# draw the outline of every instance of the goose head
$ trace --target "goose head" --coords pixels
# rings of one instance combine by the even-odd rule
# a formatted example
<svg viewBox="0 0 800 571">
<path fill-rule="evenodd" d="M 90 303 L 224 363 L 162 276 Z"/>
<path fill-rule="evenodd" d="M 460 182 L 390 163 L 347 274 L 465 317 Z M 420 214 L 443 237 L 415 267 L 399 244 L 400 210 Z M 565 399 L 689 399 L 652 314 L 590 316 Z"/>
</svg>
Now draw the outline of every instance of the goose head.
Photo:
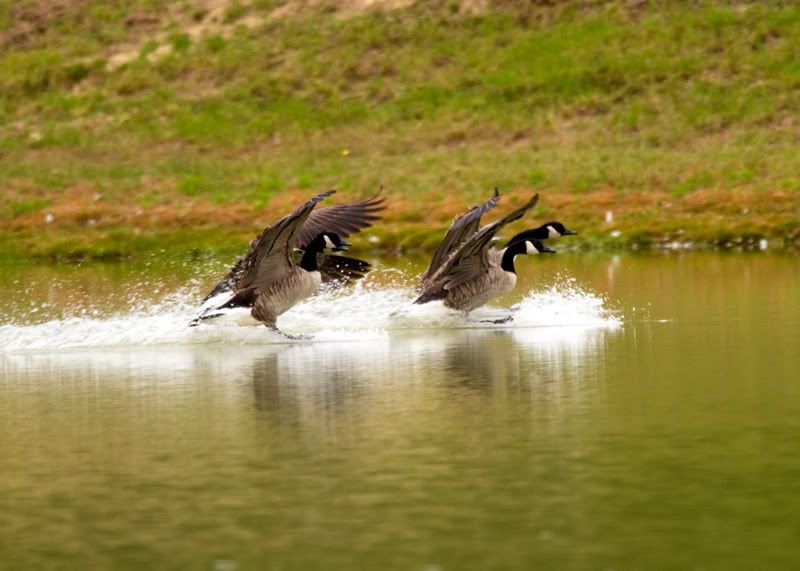
<svg viewBox="0 0 800 571">
<path fill-rule="evenodd" d="M 539 227 L 521 232 L 512 238 L 509 243 L 513 243 L 523 239 L 538 240 L 552 239 L 570 235 L 577 235 L 576 231 L 568 229 L 561 223 L 557 221 L 553 221 L 542 225 Z"/>
<path fill-rule="evenodd" d="M 561 223 L 557 221 L 553 221 L 543 225 L 547 230 L 549 238 L 553 238 L 565 236 L 570 235 L 575 235 L 578 233 L 576 231 L 568 229 Z"/>
<path fill-rule="evenodd" d="M 308 245 L 308 250 L 327 253 L 342 251 L 346 249 L 352 245 L 343 239 L 337 234 L 333 232 L 322 232 Z"/>
</svg>

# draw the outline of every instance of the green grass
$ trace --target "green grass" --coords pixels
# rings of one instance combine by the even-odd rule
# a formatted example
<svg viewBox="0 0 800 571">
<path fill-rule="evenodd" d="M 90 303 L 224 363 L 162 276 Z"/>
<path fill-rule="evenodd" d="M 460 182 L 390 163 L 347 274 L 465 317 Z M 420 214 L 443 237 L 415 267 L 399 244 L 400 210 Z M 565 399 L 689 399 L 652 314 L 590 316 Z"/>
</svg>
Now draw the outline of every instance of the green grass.
<svg viewBox="0 0 800 571">
<path fill-rule="evenodd" d="M 10 204 L 11 215 L 15 217 L 34 212 L 36 212 L 44 208 L 49 204 L 48 200 L 31 198 L 17 201 L 11 201 Z"/>
<path fill-rule="evenodd" d="M 334 16 L 329 6 L 291 11 L 283 18 L 270 17 L 280 2 L 231 2 L 203 35 L 191 36 L 188 29 L 209 17 L 192 3 L 140 0 L 131 3 L 97 2 L 74 5 L 37 35 L 27 37 L 0 54 L 0 119 L 10 127 L 0 131 L 0 184 L 10 217 L 30 189 L 56 203 L 63 190 L 88 183 L 113 199 L 149 207 L 176 202 L 176 198 L 262 205 L 285 189 L 320 189 L 331 186 L 364 195 L 383 184 L 392 194 L 408 198 L 409 218 L 428 215 L 431 195 L 460 192 L 466 206 L 495 186 L 582 195 L 599 191 L 619 193 L 661 191 L 679 200 L 698 190 L 800 191 L 800 154 L 797 150 L 800 78 L 800 7 L 790 3 L 654 3 L 636 9 L 626 2 L 570 2 L 551 7 L 501 8 L 479 15 L 465 14 L 459 3 L 423 4 L 400 10 Z M 135 58 L 114 69 L 106 63 L 122 44 L 140 50 Z M 0 9 L 0 29 L 15 29 L 14 9 Z M 157 22 L 140 28 L 125 23 L 144 14 Z M 264 19 L 253 28 L 242 25 L 244 17 Z M 157 58 L 162 45 L 171 49 Z"/>
</svg>

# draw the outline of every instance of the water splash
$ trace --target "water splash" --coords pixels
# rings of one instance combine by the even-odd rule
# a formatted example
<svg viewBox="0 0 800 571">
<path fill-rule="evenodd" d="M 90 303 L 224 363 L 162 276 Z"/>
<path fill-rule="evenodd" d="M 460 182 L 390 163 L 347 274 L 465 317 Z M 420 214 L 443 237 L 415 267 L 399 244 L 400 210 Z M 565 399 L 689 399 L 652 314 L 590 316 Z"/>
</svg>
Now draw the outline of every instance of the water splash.
<svg viewBox="0 0 800 571">
<path fill-rule="evenodd" d="M 467 317 L 447 309 L 439 302 L 414 306 L 415 291 L 404 284 L 376 284 L 367 282 L 348 289 L 321 293 L 299 304 L 280 318 L 280 327 L 288 333 L 313 335 L 315 342 L 342 342 L 386 339 L 395 332 L 485 328 L 500 328 L 518 330 L 529 328 L 606 328 L 620 326 L 621 320 L 602 297 L 584 290 L 568 280 L 542 291 L 532 292 L 511 310 L 493 307 L 480 308 Z M 193 285 L 166 296 L 158 303 L 131 303 L 132 309 L 122 314 L 101 316 L 79 311 L 63 318 L 35 324 L 10 324 L 0 326 L 0 351 L 9 352 L 70 349 L 182 345 L 257 345 L 295 343 L 257 324 L 246 310 L 235 311 L 223 320 L 210 320 L 195 327 L 186 326 L 196 313 L 197 305 L 184 301 L 198 299 Z M 510 315 L 514 320 L 501 324 L 491 323 Z"/>
</svg>

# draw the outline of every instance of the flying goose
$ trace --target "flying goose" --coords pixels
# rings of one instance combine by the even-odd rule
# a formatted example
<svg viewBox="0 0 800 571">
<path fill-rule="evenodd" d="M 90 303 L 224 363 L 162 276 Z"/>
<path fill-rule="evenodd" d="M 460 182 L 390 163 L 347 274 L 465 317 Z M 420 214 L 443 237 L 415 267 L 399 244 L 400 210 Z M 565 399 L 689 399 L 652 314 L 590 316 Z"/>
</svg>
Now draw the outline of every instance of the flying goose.
<svg viewBox="0 0 800 571">
<path fill-rule="evenodd" d="M 424 275 L 420 288 L 422 292 L 414 303 L 421 304 L 436 300 L 444 300 L 444 306 L 467 313 L 483 305 L 493 298 L 511 291 L 516 283 L 514 260 L 517 255 L 524 254 L 555 253 L 536 239 L 522 239 L 498 251 L 490 247 L 493 238 L 503 226 L 520 218 L 538 202 L 538 194 L 532 197 L 525 205 L 493 223 L 486 225 L 469 236 L 453 250 L 444 262 L 429 275 Z M 454 227 L 465 218 L 470 217 L 466 224 L 473 225 L 479 223 L 479 216 L 475 219 L 475 213 L 482 212 L 494 207 L 498 197 L 496 193 L 493 198 L 479 207 L 475 207 L 454 222 Z"/>
<path fill-rule="evenodd" d="M 329 190 L 314 197 L 264 231 L 252 241 L 250 251 L 238 260 L 225 277 L 205 299 L 201 313 L 189 325 L 196 325 L 202 320 L 224 315 L 224 309 L 239 307 L 251 308 L 251 316 L 277 332 L 276 318 L 297 303 L 315 292 L 323 281 L 360 279 L 370 270 L 369 264 L 360 260 L 332 254 L 349 246 L 342 237 L 369 226 L 378 217 L 377 213 L 383 208 L 383 197 L 376 197 L 360 202 L 335 206 L 314 211 L 316 204 L 337 191 Z M 301 246 L 299 261 L 295 257 L 295 246 Z"/>
</svg>

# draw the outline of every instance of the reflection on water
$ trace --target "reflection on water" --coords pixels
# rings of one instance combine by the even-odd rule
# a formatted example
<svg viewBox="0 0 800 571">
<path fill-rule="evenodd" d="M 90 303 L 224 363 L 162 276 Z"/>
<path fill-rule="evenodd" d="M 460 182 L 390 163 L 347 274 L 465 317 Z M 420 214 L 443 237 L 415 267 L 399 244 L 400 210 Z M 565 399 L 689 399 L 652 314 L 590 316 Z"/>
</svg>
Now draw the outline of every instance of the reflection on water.
<svg viewBox="0 0 800 571">
<path fill-rule="evenodd" d="M 798 508 L 796 436 L 800 427 L 800 273 L 795 259 L 769 256 L 694 255 L 667 257 L 560 257 L 523 277 L 521 290 L 500 305 L 522 302 L 515 327 L 469 325 L 432 309 L 392 321 L 387 317 L 410 296 L 395 282 L 342 299 L 349 320 L 345 325 L 329 299 L 312 300 L 289 321 L 295 327 L 324 329 L 320 343 L 265 343 L 261 328 L 209 330 L 191 338 L 170 322 L 192 309 L 178 300 L 161 312 L 88 304 L 100 315 L 58 322 L 28 316 L 0 328 L 0 474 L 0 569 L 119 569 L 712 569 L 795 568 L 800 561 L 796 545 Z M 148 304 L 186 290 L 178 270 Z M 551 290 L 557 272 L 574 277 L 581 288 Z M 589 292 L 607 292 L 625 325 L 599 311 L 610 303 Z M 117 275 L 103 292 L 126 291 L 127 278 Z M 22 310 L 40 303 L 40 290 L 32 288 Z M 161 324 L 144 345 L 129 342 Z M 63 274 L 61 284 L 76 284 L 83 278 Z"/>
<path fill-rule="evenodd" d="M 547 388 L 536 384 L 540 376 L 556 383 L 561 390 L 573 389 L 567 380 L 580 378 L 584 370 L 593 370 L 604 356 L 606 337 L 619 330 L 615 328 L 550 327 L 546 328 L 456 330 L 422 336 L 401 332 L 389 338 L 352 342 L 278 344 L 262 346 L 174 346 L 159 348 L 113 348 L 100 351 L 82 349 L 44 353 L 35 352 L 7 353 L 0 362 L 8 378 L 46 381 L 53 375 L 81 378 L 125 377 L 133 382 L 144 380 L 162 385 L 187 383 L 198 377 L 233 385 L 251 382 L 258 408 L 283 408 L 291 403 L 293 409 L 327 409 L 344 400 L 342 395 L 354 391 L 376 391 L 388 385 L 410 384 L 409 391 L 420 381 L 426 385 L 468 390 L 487 395 L 496 395 Z"/>
</svg>

